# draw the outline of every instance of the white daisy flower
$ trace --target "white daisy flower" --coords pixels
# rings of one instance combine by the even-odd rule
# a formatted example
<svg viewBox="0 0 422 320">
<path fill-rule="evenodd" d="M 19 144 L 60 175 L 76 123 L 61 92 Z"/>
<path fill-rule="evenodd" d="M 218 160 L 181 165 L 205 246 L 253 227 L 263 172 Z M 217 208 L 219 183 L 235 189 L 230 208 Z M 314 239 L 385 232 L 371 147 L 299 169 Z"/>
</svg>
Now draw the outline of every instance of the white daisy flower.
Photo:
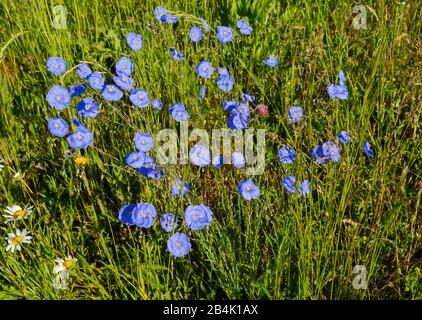
<svg viewBox="0 0 422 320">
<path fill-rule="evenodd" d="M 16 230 L 15 234 L 13 233 L 8 233 L 7 237 L 5 238 L 8 240 L 8 244 L 6 250 L 7 251 L 11 250 L 13 254 L 16 248 L 17 252 L 21 250 L 21 245 L 24 243 L 30 243 L 31 236 L 28 236 L 29 232 L 26 231 L 26 229 L 21 230 L 17 229 Z"/>
<path fill-rule="evenodd" d="M 13 205 L 11 206 L 7 206 L 4 212 L 7 213 L 3 216 L 6 218 L 5 223 L 7 223 L 11 221 L 15 221 L 23 219 L 27 219 L 31 213 L 33 208 L 33 206 L 26 205 L 25 208 L 23 208 L 17 205 Z"/>
<path fill-rule="evenodd" d="M 56 264 L 53 269 L 53 273 L 66 272 L 68 272 L 73 266 L 76 261 L 77 263 L 77 259 L 72 257 L 72 256 L 69 255 L 64 259 L 59 258 L 55 259 Z"/>
</svg>

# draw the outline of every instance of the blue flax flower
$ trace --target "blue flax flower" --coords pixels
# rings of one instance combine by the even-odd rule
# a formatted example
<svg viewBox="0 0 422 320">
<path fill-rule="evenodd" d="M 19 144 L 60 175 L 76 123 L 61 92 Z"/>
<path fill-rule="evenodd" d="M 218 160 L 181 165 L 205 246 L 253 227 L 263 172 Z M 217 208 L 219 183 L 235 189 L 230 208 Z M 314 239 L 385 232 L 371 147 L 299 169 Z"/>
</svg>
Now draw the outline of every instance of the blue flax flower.
<svg viewBox="0 0 422 320">
<path fill-rule="evenodd" d="M 80 96 L 86 91 L 87 87 L 85 84 L 81 83 L 75 86 L 71 86 L 69 90 L 72 97 L 75 96 Z"/>
<path fill-rule="evenodd" d="M 179 53 L 177 49 L 175 48 L 170 48 L 169 50 L 171 55 L 174 60 L 179 61 L 183 59 L 184 58 L 184 54 L 183 53 Z"/>
<path fill-rule="evenodd" d="M 204 146 L 200 144 L 197 144 L 191 148 L 190 153 L 190 159 L 192 163 L 200 167 L 206 166 L 210 164 L 211 162 L 211 158 L 209 149 Z"/>
<path fill-rule="evenodd" d="M 196 26 L 192 26 L 190 30 L 190 38 L 192 42 L 197 42 L 201 41 L 202 37 L 202 32 L 201 28 L 200 28 Z"/>
<path fill-rule="evenodd" d="M 287 176 L 286 178 L 282 179 L 282 183 L 285 189 L 290 192 L 294 192 L 296 188 L 296 177 L 294 176 Z"/>
<path fill-rule="evenodd" d="M 132 212 L 132 217 L 133 223 L 137 226 L 141 228 L 148 228 L 152 226 L 154 224 L 157 213 L 156 210 L 153 205 L 152 205 L 148 203 L 138 203 Z"/>
<path fill-rule="evenodd" d="M 300 122 L 303 116 L 303 112 L 304 112 L 302 108 L 298 106 L 293 106 L 289 109 L 288 114 L 288 118 L 291 124 L 294 125 L 295 123 Z"/>
<path fill-rule="evenodd" d="M 134 83 L 134 81 L 131 77 L 124 74 L 120 75 L 122 76 L 117 76 L 113 77 L 113 81 L 122 89 L 127 91 L 132 90 Z"/>
<path fill-rule="evenodd" d="M 213 73 L 214 69 L 211 64 L 207 60 L 203 59 L 196 67 L 196 73 L 202 78 L 210 78 Z"/>
<path fill-rule="evenodd" d="M 252 33 L 253 29 L 249 24 L 248 22 L 243 19 L 239 19 L 237 22 L 237 27 L 239 28 L 239 32 L 243 34 L 248 35 Z"/>
<path fill-rule="evenodd" d="M 74 133 L 70 134 L 67 138 L 68 144 L 69 142 L 70 147 L 77 149 L 84 149 L 91 145 L 93 139 L 93 135 L 85 126 L 81 125 L 79 125 Z"/>
<path fill-rule="evenodd" d="M 89 84 L 91 87 L 92 88 L 97 90 L 101 90 L 104 88 L 105 80 L 101 73 L 97 72 L 94 72 L 90 74 L 87 79 L 88 79 Z"/>
<path fill-rule="evenodd" d="M 140 151 L 147 152 L 153 148 L 154 146 L 154 142 L 153 138 L 150 134 L 139 132 L 137 132 L 134 137 L 134 141 L 137 149 Z"/>
<path fill-rule="evenodd" d="M 69 130 L 69 126 L 68 125 L 64 119 L 60 117 L 56 117 L 58 118 L 50 118 L 48 121 L 48 129 L 51 133 L 54 136 L 59 137 L 63 137 L 67 134 Z"/>
<path fill-rule="evenodd" d="M 327 162 L 330 158 L 325 155 L 321 146 L 317 146 L 313 148 L 312 152 L 312 156 L 313 160 L 314 160 L 319 164 L 323 164 Z"/>
<path fill-rule="evenodd" d="M 150 103 L 150 100 L 148 92 L 142 89 L 135 89 L 130 93 L 129 97 L 131 101 L 136 107 L 143 108 L 147 107 Z"/>
<path fill-rule="evenodd" d="M 257 199 L 260 195 L 260 191 L 258 187 L 251 179 L 248 179 L 243 181 L 238 184 L 238 191 L 241 196 L 246 200 L 248 200 Z"/>
<path fill-rule="evenodd" d="M 133 71 L 134 65 L 133 67 L 133 63 L 129 58 L 125 57 L 121 57 L 116 63 L 116 73 L 119 75 L 123 75 L 130 76 L 130 75 Z"/>
<path fill-rule="evenodd" d="M 341 100 L 347 100 L 348 98 L 348 90 L 346 86 L 345 85 L 345 76 L 343 71 L 339 71 L 339 85 L 334 84 L 330 84 L 327 88 L 327 92 L 330 98 L 331 99 L 335 99 L 337 98 Z"/>
<path fill-rule="evenodd" d="M 88 97 L 83 99 L 78 103 L 76 107 L 78 114 L 85 118 L 93 118 L 97 116 L 99 112 L 99 108 L 98 103 L 93 99 Z"/>
<path fill-rule="evenodd" d="M 170 254 L 176 257 L 182 257 L 189 253 L 191 246 L 189 238 L 183 233 L 174 233 L 167 242 L 167 248 Z"/>
<path fill-rule="evenodd" d="M 183 184 L 183 179 L 181 178 L 177 178 L 171 187 L 173 196 L 183 196 L 189 192 L 190 190 L 190 183 L 186 181 L 185 180 Z"/>
<path fill-rule="evenodd" d="M 224 158 L 223 156 L 216 156 L 212 159 L 212 163 L 214 167 L 218 169 L 222 167 L 221 166 L 225 163 Z"/>
<path fill-rule="evenodd" d="M 135 204 L 129 204 L 125 205 L 120 209 L 118 214 L 119 220 L 123 223 L 127 225 L 133 225 L 133 217 L 132 219 L 133 209 L 137 207 L 136 206 Z"/>
<path fill-rule="evenodd" d="M 134 33 L 136 32 L 130 32 L 126 37 L 126 42 L 131 49 L 135 51 L 140 50 L 142 47 L 142 39 L 141 35 Z"/>
<path fill-rule="evenodd" d="M 294 150 L 289 147 L 285 146 L 278 150 L 278 154 L 280 162 L 284 164 L 289 164 L 293 163 L 296 157 L 296 154 Z"/>
<path fill-rule="evenodd" d="M 245 166 L 246 161 L 245 158 L 242 153 L 238 152 L 233 152 L 231 155 L 231 161 L 234 167 L 238 168 L 239 169 Z"/>
<path fill-rule="evenodd" d="M 231 76 L 227 74 L 228 75 L 222 74 L 224 75 L 221 75 L 217 78 L 216 83 L 219 89 L 220 89 L 223 91 L 228 92 L 232 90 L 234 85 L 234 81 L 232 77 Z"/>
<path fill-rule="evenodd" d="M 188 120 L 189 116 L 189 115 L 184 106 L 183 103 L 179 102 L 170 107 L 169 110 L 170 113 L 173 118 L 176 122 L 182 122 Z"/>
<path fill-rule="evenodd" d="M 233 32 L 232 28 L 224 26 L 217 26 L 217 40 L 221 42 L 223 44 L 225 44 L 232 41 L 233 39 Z"/>
<path fill-rule="evenodd" d="M 229 117 L 228 120 L 228 126 L 232 129 L 246 129 L 249 121 L 249 115 L 243 112 L 239 112 L 233 111 Z"/>
<path fill-rule="evenodd" d="M 232 111 L 238 107 L 239 105 L 239 103 L 235 101 L 223 101 L 222 105 L 224 110 L 227 111 L 231 112 Z"/>
<path fill-rule="evenodd" d="M 177 227 L 178 223 L 178 219 L 177 218 L 174 214 L 170 213 L 165 213 L 167 214 L 163 214 L 160 218 L 160 222 L 161 226 L 166 232 L 170 232 Z"/>
<path fill-rule="evenodd" d="M 88 64 L 84 63 L 82 63 L 78 65 L 77 69 L 77 73 L 80 78 L 84 79 L 88 78 L 88 77 L 92 72 L 92 71 Z"/>
<path fill-rule="evenodd" d="M 242 93 L 241 97 L 243 101 L 245 101 L 247 103 L 253 103 L 255 101 L 255 97 L 252 95 L 244 93 Z"/>
<path fill-rule="evenodd" d="M 307 180 L 305 180 L 299 184 L 298 192 L 300 196 L 308 195 L 310 192 L 310 184 L 309 180 L 305 179 Z"/>
<path fill-rule="evenodd" d="M 228 69 L 224 67 L 220 67 L 217 69 L 217 73 L 221 76 L 225 75 L 229 76 L 230 75 Z"/>
<path fill-rule="evenodd" d="M 268 66 L 272 68 L 277 67 L 279 63 L 278 61 L 274 55 L 270 55 L 268 58 L 263 60 L 263 63 Z"/>
<path fill-rule="evenodd" d="M 55 108 L 60 111 L 61 110 L 65 109 L 70 104 L 71 100 L 71 96 L 67 88 L 60 86 L 53 86 L 49 91 L 46 97 L 47 103 L 48 101 L 49 105 Z"/>
<path fill-rule="evenodd" d="M 152 107 L 156 109 L 161 110 L 163 107 L 162 101 L 160 99 L 156 98 L 157 99 L 153 99 L 151 102 Z"/>
<path fill-rule="evenodd" d="M 369 142 L 365 141 L 363 144 L 363 150 L 366 155 L 371 158 L 374 157 L 374 154 L 371 148 L 371 146 Z"/>
<path fill-rule="evenodd" d="M 188 228 L 192 230 L 198 230 L 202 229 L 210 224 L 212 220 L 212 213 L 211 209 L 207 206 L 200 204 L 202 205 L 190 205 L 186 208 L 185 213 L 185 222 Z"/>
<path fill-rule="evenodd" d="M 131 167 L 138 169 L 144 166 L 146 157 L 145 153 L 141 151 L 137 152 L 132 152 L 127 155 L 125 159 L 126 164 L 130 166 Z"/>
<path fill-rule="evenodd" d="M 340 150 L 336 143 L 332 141 L 328 141 L 322 145 L 322 150 L 324 154 L 325 157 L 329 157 L 334 162 L 338 162 L 340 159 Z"/>
<path fill-rule="evenodd" d="M 200 100 L 202 101 L 205 97 L 207 90 L 208 89 L 204 86 L 201 86 L 200 89 L 200 93 L 199 97 L 200 95 Z"/>
<path fill-rule="evenodd" d="M 66 71 L 67 67 L 66 63 L 64 59 L 60 57 L 50 57 L 47 61 L 47 67 L 48 71 L 54 74 L 54 75 L 58 75 L 62 74 Z"/>
<path fill-rule="evenodd" d="M 108 101 L 118 101 L 123 97 L 123 93 L 117 86 L 113 85 L 106 85 L 103 90 L 102 93 L 103 98 Z"/>
<path fill-rule="evenodd" d="M 349 134 L 345 131 L 341 131 L 337 136 L 337 137 L 342 144 L 352 144 L 352 140 Z"/>
</svg>

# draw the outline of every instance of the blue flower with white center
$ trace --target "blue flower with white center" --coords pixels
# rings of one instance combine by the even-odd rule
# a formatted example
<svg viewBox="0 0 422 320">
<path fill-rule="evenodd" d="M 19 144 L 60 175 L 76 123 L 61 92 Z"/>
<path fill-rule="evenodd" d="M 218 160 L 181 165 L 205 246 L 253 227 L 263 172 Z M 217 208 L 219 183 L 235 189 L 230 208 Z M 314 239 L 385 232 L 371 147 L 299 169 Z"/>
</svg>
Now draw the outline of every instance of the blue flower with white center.
<svg viewBox="0 0 422 320">
<path fill-rule="evenodd" d="M 189 253 L 191 248 L 191 246 L 189 238 L 183 233 L 174 233 L 167 242 L 167 248 L 169 252 L 172 256 L 178 257 L 182 257 Z"/>
<path fill-rule="evenodd" d="M 212 221 L 212 213 L 211 209 L 207 206 L 200 204 L 202 205 L 189 205 L 185 210 L 185 222 L 188 228 L 194 231 L 200 230 L 209 225 Z"/>
<path fill-rule="evenodd" d="M 293 163 L 296 157 L 296 154 L 294 150 L 289 147 L 285 146 L 278 150 L 278 154 L 280 162 L 284 164 L 289 164 Z"/>
<path fill-rule="evenodd" d="M 224 110 L 227 111 L 231 112 L 232 111 L 238 107 L 239 105 L 239 103 L 235 101 L 223 101 L 222 105 Z"/>
<path fill-rule="evenodd" d="M 129 58 L 125 57 L 121 57 L 116 63 L 116 73 L 119 75 L 123 75 L 130 76 L 133 71 L 134 67 L 133 68 L 133 63 Z"/>
<path fill-rule="evenodd" d="M 319 164 L 323 164 L 327 162 L 330 158 L 330 157 L 325 156 L 323 150 L 321 146 L 317 146 L 313 148 L 312 152 L 312 156 L 313 160 L 314 160 Z"/>
<path fill-rule="evenodd" d="M 228 119 L 228 126 L 232 129 L 246 129 L 249 121 L 249 117 L 246 113 L 242 112 L 232 112 Z"/>
<path fill-rule="evenodd" d="M 309 180 L 305 179 L 307 180 L 305 180 L 299 184 L 299 186 L 298 191 L 299 195 L 304 196 L 309 194 L 310 192 L 310 184 Z"/>
<path fill-rule="evenodd" d="M 169 50 L 171 55 L 174 60 L 179 61 L 183 59 L 184 58 L 184 54 L 183 53 L 179 53 L 177 49 L 175 48 L 170 48 Z"/>
<path fill-rule="evenodd" d="M 294 192 L 296 188 L 296 177 L 294 176 L 287 176 L 286 178 L 282 179 L 282 183 L 285 189 L 289 192 Z"/>
<path fill-rule="evenodd" d="M 343 71 L 339 71 L 339 85 L 334 84 L 330 84 L 327 88 L 327 92 L 330 98 L 330 99 L 334 99 L 347 100 L 348 98 L 348 90 L 346 86 L 345 85 L 345 76 Z"/>
<path fill-rule="evenodd" d="M 239 169 L 244 167 L 246 163 L 245 157 L 244 157 L 242 153 L 238 152 L 233 152 L 231 155 L 231 161 L 234 167 L 235 167 Z"/>
<path fill-rule="evenodd" d="M 75 96 L 81 96 L 86 90 L 87 86 L 85 84 L 81 83 L 75 86 L 71 86 L 69 90 L 72 97 Z"/>
<path fill-rule="evenodd" d="M 304 112 L 302 108 L 298 106 L 293 106 L 289 109 L 288 114 L 288 118 L 291 124 L 294 125 L 295 123 L 300 122 L 303 116 L 303 112 Z"/>
<path fill-rule="evenodd" d="M 185 180 L 183 184 L 183 179 L 181 178 L 177 178 L 171 187 L 173 196 L 183 196 L 189 192 L 190 190 L 190 183 L 186 181 Z"/>
<path fill-rule="evenodd" d="M 207 90 L 208 89 L 204 86 L 201 86 L 200 89 L 200 94 L 199 94 L 201 102 L 203 100 L 204 100 Z"/>
<path fill-rule="evenodd" d="M 248 35 L 252 33 L 253 29 L 249 24 L 248 22 L 243 19 L 239 19 L 237 22 L 237 27 L 239 28 L 239 32 L 243 34 Z"/>
<path fill-rule="evenodd" d="M 139 151 L 147 152 L 151 150 L 154 146 L 154 142 L 153 138 L 150 134 L 139 132 L 137 132 L 134 137 L 134 140 L 136 147 Z"/>
<path fill-rule="evenodd" d="M 52 135 L 58 137 L 62 137 L 66 136 L 69 130 L 69 126 L 68 125 L 64 119 L 60 117 L 56 117 L 58 118 L 50 118 L 48 121 L 48 129 Z"/>
<path fill-rule="evenodd" d="M 49 91 L 46 97 L 46 99 L 50 106 L 60 111 L 61 110 L 65 109 L 71 102 L 71 96 L 67 88 L 60 86 L 53 86 Z"/>
<path fill-rule="evenodd" d="M 234 85 L 234 81 L 232 77 L 229 75 L 221 75 L 217 78 L 216 83 L 218 87 L 218 88 L 225 92 L 228 92 L 232 90 Z"/>
<path fill-rule="evenodd" d="M 85 118 L 93 118 L 97 116 L 99 112 L 99 108 L 98 104 L 94 99 L 90 98 L 84 98 L 78 103 L 76 107 L 78 114 Z"/>
<path fill-rule="evenodd" d="M 238 191 L 241 196 L 246 200 L 248 200 L 257 199 L 260 195 L 260 190 L 256 184 L 250 179 L 246 179 L 238 184 Z"/>
<path fill-rule="evenodd" d="M 71 147 L 77 149 L 84 149 L 91 145 L 93 139 L 93 135 L 87 128 L 82 125 L 81 125 L 79 126 L 78 126 L 75 132 L 71 134 L 67 137 L 67 140 L 70 146 Z"/>
<path fill-rule="evenodd" d="M 225 163 L 224 158 L 223 156 L 215 156 L 212 160 L 212 164 L 214 167 L 218 169 L 222 167 L 221 166 Z"/>
<path fill-rule="evenodd" d="M 132 90 L 134 84 L 134 80 L 129 76 L 122 74 L 121 76 L 117 76 L 113 77 L 113 81 L 122 89 L 127 91 Z"/>
<path fill-rule="evenodd" d="M 141 49 L 142 47 L 142 39 L 141 35 L 134 33 L 136 32 L 130 32 L 126 37 L 126 42 L 131 49 L 135 51 L 137 51 Z"/>
<path fill-rule="evenodd" d="M 197 144 L 191 148 L 190 153 L 190 159 L 192 163 L 200 167 L 208 166 L 211 162 L 211 157 L 209 149 L 204 146 L 201 144 Z"/>
<path fill-rule="evenodd" d="M 169 110 L 170 113 L 173 119 L 177 122 L 182 122 L 188 120 L 189 116 L 189 115 L 184 106 L 183 103 L 179 102 L 170 107 Z"/>
<path fill-rule="evenodd" d="M 232 28 L 225 26 L 217 26 L 217 40 L 221 42 L 223 44 L 225 44 L 232 41 L 233 39 L 233 32 Z"/>
<path fill-rule="evenodd" d="M 164 173 L 163 169 L 160 168 L 155 165 L 153 166 L 148 168 L 144 166 L 138 169 L 139 172 L 144 176 L 158 181 L 162 179 L 164 175 Z"/>
<path fill-rule="evenodd" d="M 161 110 L 163 107 L 162 101 L 160 99 L 156 98 L 157 99 L 153 99 L 151 102 L 152 107 L 156 109 Z"/>
<path fill-rule="evenodd" d="M 196 73 L 202 78 L 210 78 L 213 73 L 214 69 L 211 64 L 207 60 L 203 59 L 196 67 Z"/>
<path fill-rule="evenodd" d="M 85 79 L 89 76 L 91 75 L 92 71 L 88 64 L 84 63 L 82 63 L 78 65 L 77 69 L 77 73 L 80 78 Z"/>
<path fill-rule="evenodd" d="M 191 41 L 195 43 L 201 41 L 202 37 L 202 32 L 201 28 L 200 28 L 196 26 L 192 26 L 190 30 L 190 37 Z"/>
<path fill-rule="evenodd" d="M 138 169 L 144 166 L 146 157 L 145 153 L 141 151 L 137 151 L 139 152 L 132 152 L 127 155 L 125 159 L 126 164 L 130 166 L 131 167 Z"/>
<path fill-rule="evenodd" d="M 341 143 L 345 145 L 346 144 L 351 144 L 353 143 L 351 138 L 349 134 L 345 131 L 341 131 L 337 136 L 337 137 Z"/>
<path fill-rule="evenodd" d="M 201 21 L 205 31 L 208 32 L 210 31 L 210 29 L 205 19 L 201 18 L 199 20 Z"/>
<path fill-rule="evenodd" d="M 132 219 L 133 209 L 137 207 L 136 206 L 135 204 L 129 204 L 125 205 L 120 209 L 118 214 L 119 220 L 123 223 L 127 225 L 133 225 L 133 217 Z"/>
<path fill-rule="evenodd" d="M 156 167 L 156 162 L 154 158 L 150 156 L 146 155 L 145 155 L 144 159 L 143 164 L 138 170 L 143 176 L 152 178 L 154 175 L 154 171 Z"/>
<path fill-rule="evenodd" d="M 67 67 L 66 63 L 64 59 L 60 57 L 50 57 L 47 61 L 47 70 L 55 75 L 59 75 L 64 73 L 66 71 Z"/>
<path fill-rule="evenodd" d="M 172 213 L 166 213 L 161 216 L 160 221 L 161 226 L 166 232 L 170 232 L 177 227 L 178 223 L 178 220 L 176 216 Z"/>
<path fill-rule="evenodd" d="M 142 89 L 135 89 L 130 93 L 129 97 L 131 101 L 136 107 L 143 108 L 147 107 L 150 103 L 150 100 L 148 92 Z"/>
<path fill-rule="evenodd" d="M 97 90 L 101 90 L 104 88 L 105 80 L 101 73 L 97 72 L 94 72 L 90 74 L 87 79 L 88 79 L 89 84 L 91 87 L 92 88 Z"/>
<path fill-rule="evenodd" d="M 252 95 L 244 93 L 242 93 L 241 97 L 243 101 L 247 102 L 245 103 L 250 103 L 248 102 L 253 103 L 255 101 L 255 97 Z"/>
<path fill-rule="evenodd" d="M 371 148 L 371 146 L 369 142 L 365 141 L 363 144 L 363 150 L 366 155 L 371 158 L 374 157 L 374 154 Z"/>
<path fill-rule="evenodd" d="M 118 101 L 123 97 L 123 93 L 117 86 L 113 85 L 106 85 L 103 90 L 102 93 L 103 98 L 108 101 Z"/>
<path fill-rule="evenodd" d="M 137 226 L 141 228 L 148 228 L 152 226 L 154 224 L 157 214 L 156 210 L 153 205 L 152 205 L 148 203 L 138 203 L 132 212 L 132 217 L 133 223 Z"/>
<path fill-rule="evenodd" d="M 277 67 L 279 63 L 278 61 L 274 55 L 270 55 L 268 58 L 263 60 L 263 63 L 268 66 L 272 68 Z"/>
<path fill-rule="evenodd" d="M 327 157 L 331 158 L 333 162 L 338 162 L 340 159 L 340 150 L 336 143 L 332 141 L 328 141 L 322 145 L 322 150 L 324 154 L 325 157 Z"/>
</svg>

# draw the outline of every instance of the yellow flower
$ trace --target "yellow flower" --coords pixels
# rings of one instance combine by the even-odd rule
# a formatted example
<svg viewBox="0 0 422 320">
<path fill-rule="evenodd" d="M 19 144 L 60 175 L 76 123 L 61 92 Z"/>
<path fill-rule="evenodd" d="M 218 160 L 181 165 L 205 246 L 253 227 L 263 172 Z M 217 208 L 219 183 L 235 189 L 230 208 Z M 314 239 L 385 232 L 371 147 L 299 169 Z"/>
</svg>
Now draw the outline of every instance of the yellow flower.
<svg viewBox="0 0 422 320">
<path fill-rule="evenodd" d="M 86 157 L 82 156 L 77 156 L 79 157 L 76 157 L 74 161 L 77 166 L 79 167 L 84 166 L 88 163 L 88 159 Z"/>
</svg>

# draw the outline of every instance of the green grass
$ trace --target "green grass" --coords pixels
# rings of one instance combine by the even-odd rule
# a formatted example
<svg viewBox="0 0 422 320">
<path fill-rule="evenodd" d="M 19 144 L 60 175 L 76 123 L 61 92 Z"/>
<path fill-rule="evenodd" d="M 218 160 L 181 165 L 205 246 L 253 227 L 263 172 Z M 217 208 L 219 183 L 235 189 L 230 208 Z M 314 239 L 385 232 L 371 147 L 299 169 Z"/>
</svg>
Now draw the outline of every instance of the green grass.
<svg viewBox="0 0 422 320">
<path fill-rule="evenodd" d="M 418 268 L 422 267 L 421 235 L 422 153 L 421 133 L 422 7 L 419 1 L 366 1 L 369 25 L 365 31 L 352 28 L 352 1 L 207 0 L 202 3 L 191 1 L 92 1 L 63 1 L 68 10 L 66 31 L 52 28 L 52 5 L 50 1 L 2 0 L 0 4 L 0 156 L 6 166 L 0 173 L 0 206 L 31 203 L 35 208 L 29 220 L 0 226 L 0 299 L 198 299 L 202 298 L 257 299 L 422 299 L 421 275 Z M 190 114 L 190 128 L 224 128 L 228 117 L 221 107 L 222 100 L 239 99 L 241 92 L 253 93 L 259 102 L 270 105 L 271 117 L 252 117 L 250 127 L 267 129 L 265 173 L 253 178 L 261 190 L 261 199 L 248 202 L 239 197 L 236 183 L 247 178 L 245 171 L 226 166 L 220 170 L 186 165 L 166 166 L 166 177 L 159 182 L 144 178 L 124 164 L 123 158 L 133 147 L 132 137 L 137 130 L 156 134 L 161 128 L 179 128 L 166 111 L 169 105 L 182 100 Z M 54 84 L 71 85 L 79 81 L 75 71 L 59 77 L 47 73 L 45 62 L 52 55 L 63 56 L 70 68 L 82 61 L 94 62 L 96 70 L 110 70 L 119 57 L 125 55 L 135 62 L 135 86 L 148 90 L 151 96 L 163 98 L 164 110 L 135 109 L 128 103 L 101 103 L 99 117 L 84 121 L 95 135 L 93 147 L 66 157 L 63 153 L 69 148 L 65 139 L 53 138 L 47 129 L 47 119 L 58 114 L 44 99 L 49 88 Z M 203 203 L 212 207 L 214 218 L 210 227 L 194 232 L 180 228 L 192 238 L 192 252 L 182 260 L 170 257 L 166 249 L 167 235 L 158 224 L 146 230 L 121 225 L 116 214 L 122 205 L 142 201 L 153 203 L 159 213 L 175 211 L 181 219 L 186 205 Z M 214 30 L 197 45 L 189 41 L 189 28 L 198 17 L 204 17 L 210 26 L 229 25 L 233 27 L 239 17 L 246 17 L 255 28 L 251 36 L 236 35 L 233 42 L 224 46 L 216 42 Z M 350 132 L 355 143 L 343 148 L 341 162 L 319 165 L 310 159 L 311 148 L 335 137 L 342 129 Z M 234 91 L 225 94 L 216 88 L 214 80 L 200 81 L 193 68 L 203 57 L 216 66 L 227 66 L 236 80 Z M 78 261 L 71 272 L 68 290 L 55 290 L 52 286 L 54 259 L 68 254 L 78 257 Z M 282 188 L 281 178 L 291 174 L 311 181 L 312 195 L 305 198 L 289 194 Z M 16 227 L 30 230 L 34 239 L 18 253 L 5 252 L 7 232 L 14 231 Z M 326 93 L 327 84 L 336 82 L 339 69 L 345 70 L 349 96 L 348 102 L 330 101 Z M 182 15 L 178 25 L 156 23 L 152 9 L 160 4 Z M 180 176 L 191 182 L 192 190 L 185 198 L 173 198 L 170 192 L 171 181 Z M 368 271 L 367 290 L 352 289 L 354 265 L 365 265 Z M 282 165 L 277 159 L 277 149 L 287 144 L 297 151 L 298 156 L 293 165 Z M 291 105 L 301 105 L 305 111 L 304 120 L 293 129 L 285 116 Z M 131 30 L 142 34 L 144 46 L 141 51 L 131 52 L 123 39 Z M 281 63 L 277 69 L 269 69 L 261 63 L 269 54 L 275 54 Z M 168 54 L 169 47 L 176 47 L 187 56 L 182 62 L 173 61 Z M 376 156 L 370 160 L 362 152 L 363 140 L 371 143 Z M 73 160 L 80 152 L 90 160 L 87 166 L 77 169 Z M 68 120 L 75 114 L 76 98 L 61 114 Z M 204 103 L 198 100 L 199 86 L 205 82 L 209 89 Z M 12 178 L 17 171 L 23 176 L 20 180 Z"/>
</svg>

